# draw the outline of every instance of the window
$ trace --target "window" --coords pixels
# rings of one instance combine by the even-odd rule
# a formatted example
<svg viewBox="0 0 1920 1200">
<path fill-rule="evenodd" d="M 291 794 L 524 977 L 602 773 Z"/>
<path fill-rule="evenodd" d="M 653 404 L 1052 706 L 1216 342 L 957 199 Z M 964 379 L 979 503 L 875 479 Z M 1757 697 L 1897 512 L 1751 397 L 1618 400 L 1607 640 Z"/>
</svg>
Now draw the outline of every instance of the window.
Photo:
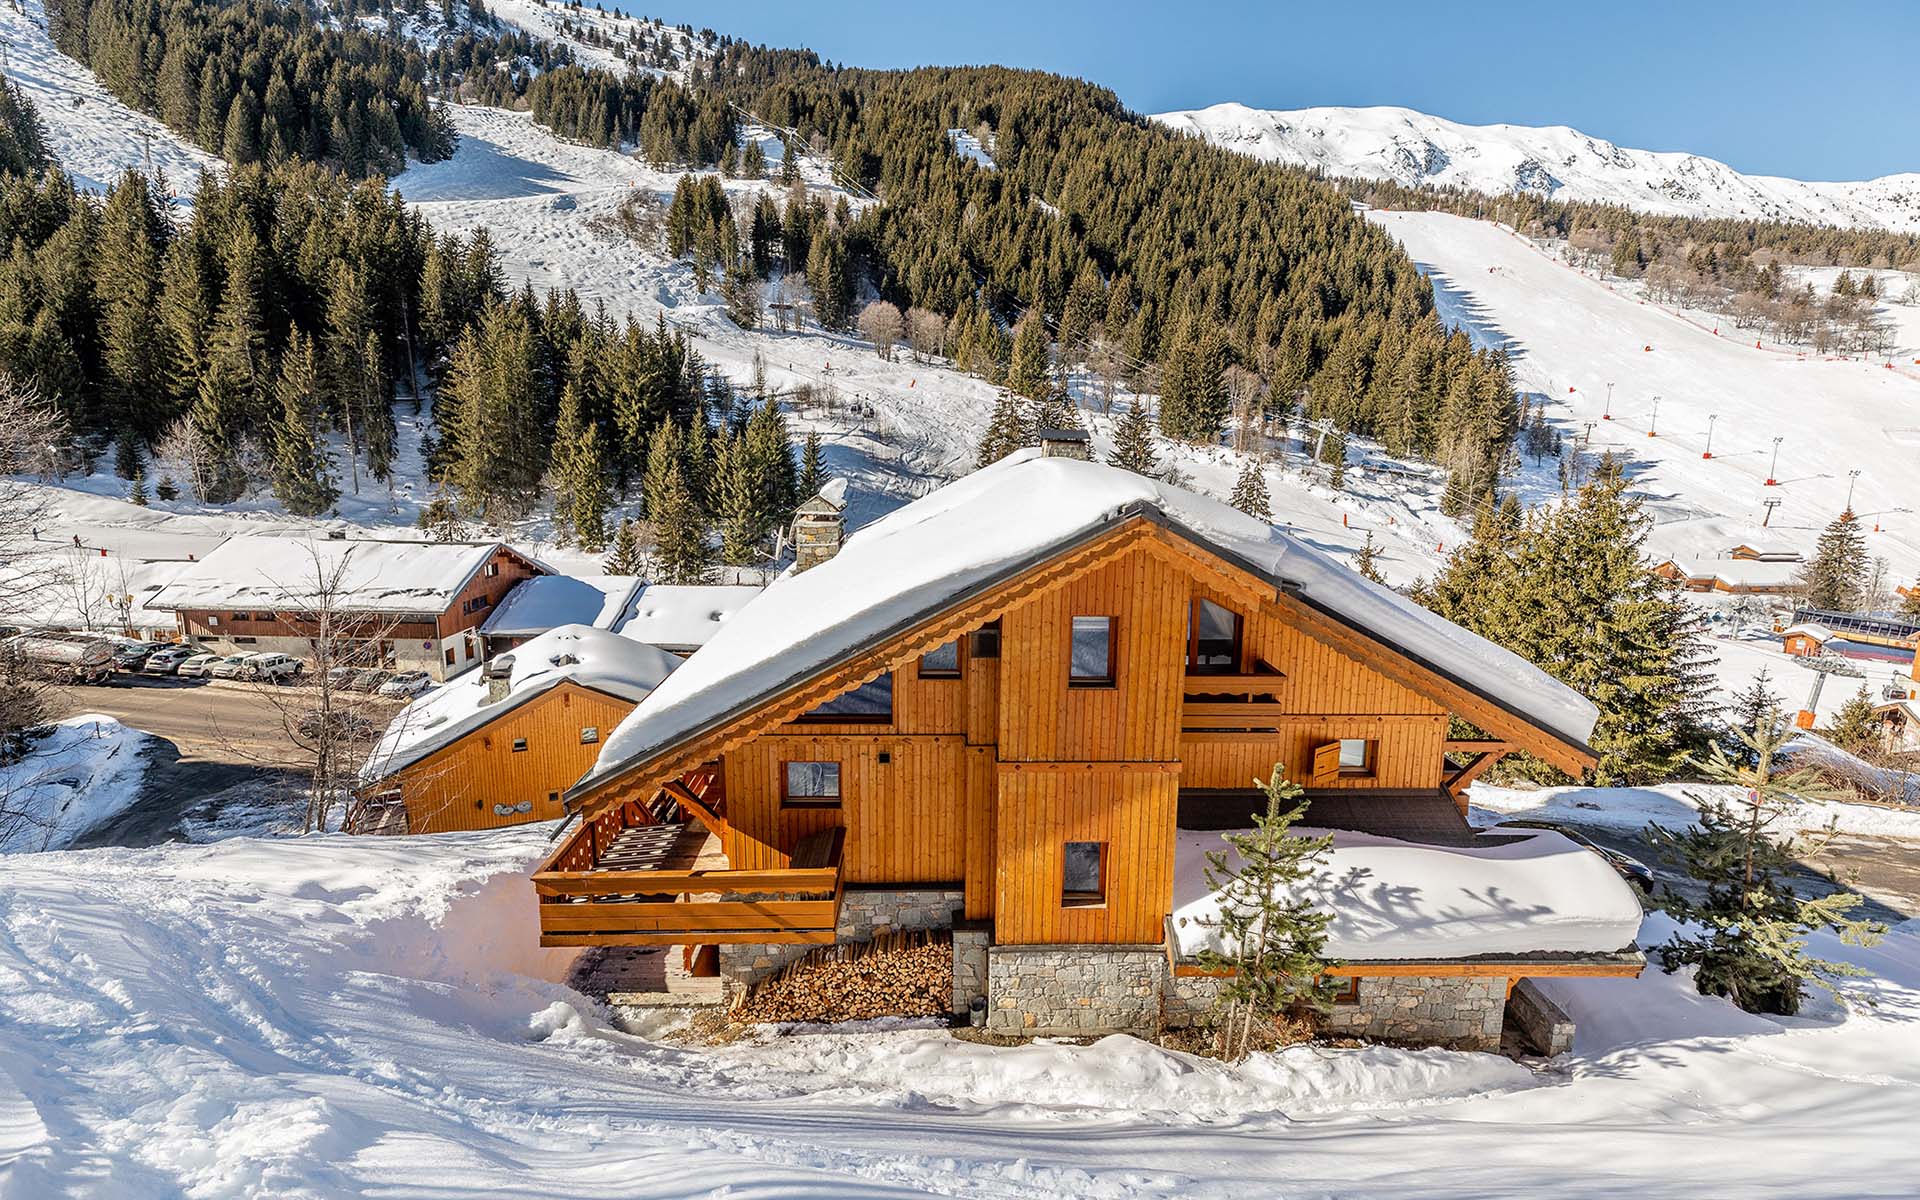
<svg viewBox="0 0 1920 1200">
<path fill-rule="evenodd" d="M 251 619 L 250 613 L 246 612 L 232 612 L 230 615 L 230 620 L 243 622 Z"/>
<path fill-rule="evenodd" d="M 1367 739 L 1341 739 L 1339 743 L 1339 774 L 1350 776 L 1361 776 L 1373 774 L 1374 743 Z"/>
<path fill-rule="evenodd" d="M 997 619 L 984 625 L 978 630 L 971 634 L 971 656 L 980 659 L 996 659 L 1000 658 L 1001 636 L 1001 625 Z"/>
<path fill-rule="evenodd" d="M 919 674 L 920 678 L 955 679 L 960 678 L 960 643 L 956 640 L 939 647 L 920 657 Z"/>
<path fill-rule="evenodd" d="M 257 644 L 257 638 L 250 636 L 234 636 L 230 640 L 236 644 L 244 644 L 248 645 Z"/>
<path fill-rule="evenodd" d="M 486 565 L 485 572 L 486 576 L 491 577 L 498 576 L 500 568 L 498 562 L 490 562 Z"/>
<path fill-rule="evenodd" d="M 444 665 L 451 666 L 455 665 L 456 659 L 456 653 L 454 649 L 450 647 L 444 652 Z"/>
<path fill-rule="evenodd" d="M 1105 844 L 1096 842 L 1067 842 L 1063 850 L 1062 906 L 1089 906 L 1104 903 L 1105 881 Z"/>
<path fill-rule="evenodd" d="M 516 738 L 513 742 L 512 750 L 517 753 L 526 751 L 528 748 L 528 742 L 526 738 Z"/>
<path fill-rule="evenodd" d="M 819 761 L 791 761 L 784 764 L 782 800 L 784 804 L 800 806 L 837 806 L 841 800 L 840 766 L 839 762 Z"/>
<path fill-rule="evenodd" d="M 599 742 L 599 731 L 597 727 L 583 727 L 580 732 L 580 740 L 581 744 L 592 744 Z"/>
<path fill-rule="evenodd" d="M 1070 684 L 1074 686 L 1111 686 L 1114 681 L 1112 618 L 1104 616 L 1074 616 L 1071 623 L 1071 651 Z"/>
<path fill-rule="evenodd" d="M 1358 976 L 1331 976 L 1327 978 L 1333 989 L 1331 997 L 1332 1003 L 1339 1005 L 1353 1005 L 1359 1002 Z"/>
<path fill-rule="evenodd" d="M 892 719 L 892 676 L 889 672 L 819 706 L 800 717 L 804 721 L 839 723 L 886 722 Z"/>
<path fill-rule="evenodd" d="M 1242 619 L 1238 614 L 1206 599 L 1194 599 L 1189 616 L 1186 668 L 1189 674 L 1231 674 L 1238 671 L 1241 653 Z"/>
</svg>

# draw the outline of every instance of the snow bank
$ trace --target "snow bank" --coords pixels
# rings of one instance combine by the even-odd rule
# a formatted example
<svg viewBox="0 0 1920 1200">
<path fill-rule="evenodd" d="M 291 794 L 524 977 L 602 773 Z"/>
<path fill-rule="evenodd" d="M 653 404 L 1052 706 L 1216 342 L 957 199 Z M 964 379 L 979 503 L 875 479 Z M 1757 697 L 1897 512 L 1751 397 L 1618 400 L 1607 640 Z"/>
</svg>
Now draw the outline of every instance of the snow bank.
<svg viewBox="0 0 1920 1200">
<path fill-rule="evenodd" d="M 0 855 L 63 849 L 85 831 L 129 808 L 137 799 L 146 773 L 145 749 L 151 735 L 123 725 L 110 715 L 86 714 L 60 720 L 47 736 L 35 740 L 25 757 L 0 769 Z"/>
<path fill-rule="evenodd" d="M 1526 790 L 1475 783 L 1470 792 L 1470 821 L 1488 826 L 1513 817 L 1635 832 L 1651 822 L 1682 829 L 1696 823 L 1700 798 L 1722 794 L 1733 800 L 1736 790 L 1708 784 L 1664 784 L 1656 787 L 1624 788 L 1557 787 Z M 1805 832 L 1824 829 L 1831 823 L 1841 833 L 1920 839 L 1920 810 L 1844 802 L 1807 802 L 1796 806 L 1783 830 Z"/>
<path fill-rule="evenodd" d="M 1334 914 L 1328 933 L 1327 956 L 1346 960 L 1441 959 L 1546 953 L 1607 954 L 1631 948 L 1643 914 L 1634 892 L 1601 859 L 1560 834 L 1544 832 L 1505 844 L 1459 848 L 1417 844 L 1363 833 L 1335 830 L 1332 850 L 1309 889 L 1316 906 Z M 1176 847 L 1172 922 L 1182 957 L 1225 948 L 1216 927 L 1220 902 L 1204 881 L 1208 851 L 1225 851 L 1230 868 L 1241 862 L 1218 832 L 1179 831 Z"/>
<path fill-rule="evenodd" d="M 943 608 L 974 589 L 1007 576 L 1143 509 L 1151 509 L 1321 608 L 1418 657 L 1571 741 L 1584 742 L 1598 714 L 1591 703 L 1523 659 L 1431 613 L 1390 589 L 1372 583 L 1300 539 L 1211 499 L 1121 469 L 1067 458 L 1043 457 L 1030 448 L 954 482 L 856 532 L 833 559 L 806 572 L 785 575 L 723 626 L 709 643 L 614 731 L 588 780 L 606 775 L 628 760 L 644 757 Z"/>
</svg>

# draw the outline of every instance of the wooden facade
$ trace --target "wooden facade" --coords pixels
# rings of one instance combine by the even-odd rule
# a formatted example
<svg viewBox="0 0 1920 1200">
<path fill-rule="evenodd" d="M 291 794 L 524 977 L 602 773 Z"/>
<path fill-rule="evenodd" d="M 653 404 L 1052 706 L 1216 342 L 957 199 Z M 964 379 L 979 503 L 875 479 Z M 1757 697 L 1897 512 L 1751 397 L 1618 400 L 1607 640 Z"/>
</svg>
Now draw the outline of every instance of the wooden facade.
<svg viewBox="0 0 1920 1200">
<path fill-rule="evenodd" d="M 389 776 L 375 789 L 382 798 L 396 796 L 406 810 L 408 833 L 430 833 L 500 827 L 563 817 L 562 794 L 592 766 L 602 740 L 635 707 L 635 702 L 567 680 L 522 703 Z"/>
<path fill-rule="evenodd" d="M 793 684 L 787 692 L 609 778 L 583 799 L 588 817 L 650 801 L 686 771 L 709 770 L 724 778 L 725 811 L 715 821 L 731 871 L 783 871 L 801 842 L 830 829 L 844 830 L 843 884 L 942 884 L 964 888 L 967 918 L 991 921 L 996 944 L 1160 943 L 1171 904 L 1177 809 L 1183 789 L 1250 789 L 1279 763 L 1294 780 L 1393 803 L 1409 794 L 1454 794 L 1499 754 L 1521 747 L 1578 772 L 1591 754 L 1313 608 L 1157 523 L 1137 517 L 921 622 L 827 674 Z M 891 705 L 869 720 L 807 720 L 819 704 L 890 676 Z M 1203 600 L 1217 624 L 1229 616 L 1237 637 L 1197 663 L 1190 620 Z M 1075 619 L 1105 618 L 1105 669 L 1072 665 Z M 796 763 L 837 777 L 837 799 L 788 795 L 787 768 Z M 1449 741 L 1450 715 L 1488 731 L 1486 740 Z M 923 656 L 957 642 L 932 672 Z M 534 878 L 538 884 L 568 852 L 564 847 Z"/>
</svg>

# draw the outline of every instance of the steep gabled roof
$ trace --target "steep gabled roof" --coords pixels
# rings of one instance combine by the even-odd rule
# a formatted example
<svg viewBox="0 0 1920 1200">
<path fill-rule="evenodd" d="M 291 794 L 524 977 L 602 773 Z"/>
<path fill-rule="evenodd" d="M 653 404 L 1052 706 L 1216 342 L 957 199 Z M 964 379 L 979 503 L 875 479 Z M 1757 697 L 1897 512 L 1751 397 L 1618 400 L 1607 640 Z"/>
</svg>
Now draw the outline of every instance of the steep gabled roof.
<svg viewBox="0 0 1920 1200">
<path fill-rule="evenodd" d="M 570 623 L 611 630 L 643 582 L 636 576 L 578 576 L 539 575 L 519 582 L 492 611 L 479 630 L 486 637 L 534 636 Z"/>
<path fill-rule="evenodd" d="M 736 616 L 613 732 L 593 769 L 569 794 L 576 799 L 625 771 L 759 706 L 930 618 L 1131 521 L 1146 519 L 1273 587 L 1274 591 L 1489 703 L 1521 727 L 1541 731 L 1576 757 L 1592 758 L 1585 744 L 1598 715 L 1590 702 L 1525 660 L 1427 611 L 1388 588 L 1374 584 L 1303 540 L 1216 501 L 1118 468 L 1024 451 L 957 481 L 858 531 L 834 558 L 806 572 L 783 576 Z"/>
<path fill-rule="evenodd" d="M 235 535 L 179 574 L 146 605 L 158 609 L 264 609 L 304 612 L 317 606 L 320 580 L 338 581 L 332 602 L 337 611 L 368 613 L 442 614 L 497 550 L 506 549 L 542 573 L 548 568 L 499 542 L 423 542 Z"/>
</svg>

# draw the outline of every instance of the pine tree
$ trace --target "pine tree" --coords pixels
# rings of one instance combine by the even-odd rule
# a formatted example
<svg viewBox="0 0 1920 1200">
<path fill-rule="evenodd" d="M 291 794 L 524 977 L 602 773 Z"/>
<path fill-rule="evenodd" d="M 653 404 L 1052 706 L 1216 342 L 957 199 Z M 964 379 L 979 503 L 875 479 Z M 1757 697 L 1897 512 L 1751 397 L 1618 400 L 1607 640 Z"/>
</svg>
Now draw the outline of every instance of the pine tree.
<svg viewBox="0 0 1920 1200">
<path fill-rule="evenodd" d="M 1902 616 L 1909 619 L 1920 619 L 1920 579 L 1916 581 L 1906 592 L 1899 611 Z"/>
<path fill-rule="evenodd" d="M 1735 762 L 1717 749 L 1700 767 L 1706 779 L 1725 786 L 1716 794 L 1691 797 L 1700 809 L 1696 827 L 1676 830 L 1649 824 L 1645 835 L 1667 860 L 1705 886 L 1705 897 L 1697 902 L 1668 889 L 1661 904 L 1682 926 L 1652 953 L 1666 972 L 1693 965 L 1700 994 L 1725 997 L 1749 1012 L 1791 1015 L 1799 1010 L 1804 987 L 1810 983 L 1834 992 L 1837 980 L 1865 974 L 1860 967 L 1815 958 L 1807 952 L 1807 939 L 1815 930 L 1832 929 L 1846 945 L 1871 946 L 1885 933 L 1884 927 L 1852 915 L 1861 903 L 1860 896 L 1840 891 L 1815 899 L 1800 898 L 1791 887 L 1790 872 L 1818 851 L 1825 838 L 1810 843 L 1777 834 L 1803 803 L 1840 798 L 1811 767 L 1781 772 L 1776 763 L 1793 730 L 1778 719 L 1755 734 L 1743 735 L 1748 763 Z"/>
<path fill-rule="evenodd" d="M 817 430 L 810 429 L 805 440 L 796 492 L 797 498 L 802 502 L 818 494 L 827 481 L 822 444 Z"/>
<path fill-rule="evenodd" d="M 1836 713 L 1822 735 L 1842 749 L 1855 754 L 1873 749 L 1878 743 L 1879 725 L 1875 713 L 1875 706 L 1864 683 L 1854 696 L 1848 699 Z"/>
<path fill-rule="evenodd" d="M 1327 434 L 1322 444 L 1321 453 L 1321 461 L 1329 466 L 1328 484 L 1335 490 L 1343 489 L 1346 469 L 1346 438 L 1340 431 L 1334 430 Z"/>
<path fill-rule="evenodd" d="M 290 514 L 306 517 L 316 516 L 330 508 L 339 493 L 332 483 L 325 447 L 318 432 L 318 366 L 313 341 L 295 330 L 290 332 L 274 388 L 278 411 L 272 425 L 272 492 Z"/>
<path fill-rule="evenodd" d="M 1144 403 L 1136 397 L 1114 426 L 1113 449 L 1108 458 L 1108 463 L 1151 478 L 1159 477 L 1161 467 L 1153 445 L 1151 424 Z"/>
<path fill-rule="evenodd" d="M 1849 508 L 1826 527 L 1817 542 L 1815 556 L 1806 569 L 1807 602 L 1813 607 L 1833 611 L 1853 612 L 1864 602 L 1869 571 L 1869 561 L 1865 541 L 1858 519 Z"/>
<path fill-rule="evenodd" d="M 612 546 L 603 564 L 605 574 L 621 576 L 639 576 L 642 572 L 643 562 L 637 529 L 630 519 L 622 518 L 612 541 Z"/>
<path fill-rule="evenodd" d="M 178 488 L 171 476 L 163 474 L 156 488 L 155 496 L 163 502 L 175 500 L 178 496 Z"/>
<path fill-rule="evenodd" d="M 1270 524 L 1272 520 L 1271 504 L 1263 470 L 1250 458 L 1243 466 L 1237 478 L 1229 500 L 1233 507 L 1250 516 Z"/>
<path fill-rule="evenodd" d="M 1039 401 L 1045 397 L 1051 384 L 1049 355 L 1046 328 L 1037 311 L 1032 311 L 1016 326 L 1008 371 L 1007 385 L 1015 394 Z"/>
<path fill-rule="evenodd" d="M 608 495 L 604 457 L 600 448 L 599 427 L 585 415 L 578 379 L 564 386 L 554 432 L 550 472 L 556 526 L 564 537 L 569 537 L 589 552 L 600 552 L 606 542 L 605 519 Z"/>
<path fill-rule="evenodd" d="M 1373 582 L 1385 585 L 1386 581 L 1378 566 L 1379 553 L 1375 545 L 1373 533 L 1369 530 L 1361 548 L 1357 551 L 1352 565 L 1356 572 Z"/>
<path fill-rule="evenodd" d="M 711 582 L 714 554 L 708 540 L 708 525 L 687 484 L 678 463 L 671 466 L 650 506 L 650 519 L 655 539 L 654 560 L 658 568 L 658 582 L 676 585 L 696 585 Z"/>
<path fill-rule="evenodd" d="M 416 523 L 433 540 L 439 542 L 450 542 L 461 540 L 463 529 L 458 507 L 445 491 L 441 489 L 420 511 Z"/>
<path fill-rule="evenodd" d="M 1747 687 L 1735 695 L 1729 708 L 1726 734 L 1719 742 L 1725 755 L 1733 761 L 1752 766 L 1752 760 L 1747 757 L 1747 740 L 1778 723 L 1784 710 L 1784 698 L 1772 689 L 1769 671 L 1763 665 Z"/>
<path fill-rule="evenodd" d="M 982 438 L 976 462 L 976 467 L 985 467 L 1033 443 L 1033 434 L 1019 399 L 1012 391 L 1001 389 L 989 425 Z"/>
<path fill-rule="evenodd" d="M 146 488 L 145 470 L 143 466 L 136 466 L 133 471 L 130 483 L 128 499 L 133 505 L 144 508 L 149 506 L 149 499 Z"/>
<path fill-rule="evenodd" d="M 1236 1060 L 1246 1055 L 1255 1020 L 1270 1021 L 1303 1008 L 1322 1011 L 1332 1002 L 1324 957 L 1331 914 L 1315 907 L 1302 886 L 1325 863 L 1333 836 L 1295 837 L 1288 830 L 1308 812 L 1302 788 L 1288 779 L 1278 764 L 1266 782 L 1256 781 L 1268 801 L 1264 813 L 1255 812 L 1253 830 L 1222 835 L 1230 850 L 1208 852 L 1204 874 L 1208 890 L 1218 897 L 1220 916 L 1207 922 L 1216 948 L 1205 949 L 1198 958 L 1205 969 L 1226 974 L 1216 998 L 1221 1007 L 1219 1047 L 1222 1058 Z"/>
</svg>

